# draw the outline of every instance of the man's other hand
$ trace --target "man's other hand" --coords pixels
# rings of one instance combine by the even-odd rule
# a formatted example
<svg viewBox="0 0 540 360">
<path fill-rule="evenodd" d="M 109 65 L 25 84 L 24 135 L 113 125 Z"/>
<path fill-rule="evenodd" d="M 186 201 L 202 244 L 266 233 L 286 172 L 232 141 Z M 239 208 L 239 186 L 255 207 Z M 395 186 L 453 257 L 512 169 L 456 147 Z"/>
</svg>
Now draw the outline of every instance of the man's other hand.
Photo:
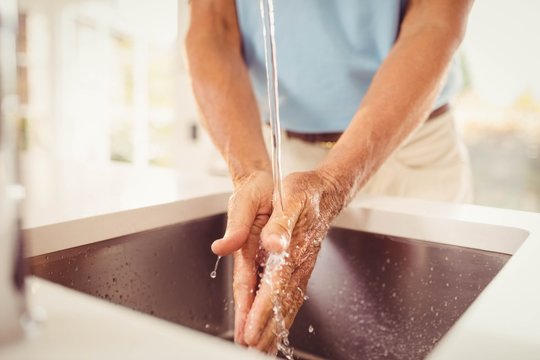
<svg viewBox="0 0 540 360">
<path fill-rule="evenodd" d="M 329 228 L 330 223 L 343 207 L 349 190 L 341 191 L 334 179 L 321 171 L 315 171 L 295 173 L 286 177 L 283 182 L 283 209 L 279 206 L 274 207 L 270 218 L 260 234 L 261 241 L 266 254 L 263 260 L 266 262 L 258 290 L 247 315 L 243 332 L 243 342 L 262 351 L 273 353 L 277 352 L 277 330 L 284 330 L 276 327 L 273 307 L 277 305 L 281 312 L 285 329 L 289 329 L 299 309 L 303 303 L 308 281 L 312 273 L 321 244 Z M 253 248 L 249 250 L 254 253 L 258 250 L 254 240 Z M 235 272 L 235 277 L 249 275 Z M 250 278 L 250 287 L 257 278 Z"/>
<path fill-rule="evenodd" d="M 216 240 L 212 245 L 212 250 L 215 254 L 223 256 L 234 253 L 234 269 L 233 284 L 235 307 L 235 342 L 245 345 L 243 331 L 246 318 L 254 299 L 258 282 L 257 275 L 263 256 L 260 251 L 260 234 L 262 229 L 266 224 L 270 216 L 272 208 L 272 173 L 263 171 L 253 173 L 235 184 L 235 191 L 229 200 L 228 209 L 228 220 L 225 234 L 222 239 Z"/>
</svg>

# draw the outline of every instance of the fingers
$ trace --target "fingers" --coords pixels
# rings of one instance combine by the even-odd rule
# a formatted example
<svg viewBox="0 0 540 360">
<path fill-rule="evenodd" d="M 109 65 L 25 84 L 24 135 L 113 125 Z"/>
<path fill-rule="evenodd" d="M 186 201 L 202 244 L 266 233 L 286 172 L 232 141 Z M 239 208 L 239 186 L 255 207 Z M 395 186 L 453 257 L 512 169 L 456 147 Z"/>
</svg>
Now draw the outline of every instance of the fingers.
<svg viewBox="0 0 540 360">
<path fill-rule="evenodd" d="M 255 348 L 261 351 L 265 351 L 269 350 L 272 346 L 277 345 L 276 328 L 277 330 L 275 318 L 273 317 L 268 321 L 266 326 L 262 332 L 259 342 L 255 346 Z"/>
<path fill-rule="evenodd" d="M 259 350 L 270 354 L 273 352 L 277 353 L 278 345 L 279 340 L 277 334 L 277 329 L 275 320 L 272 318 L 268 323 L 262 335 L 258 344 L 254 348 Z M 293 314 L 288 314 L 284 319 L 284 327 L 288 330 L 292 324 L 292 323 L 297 312 L 296 310 Z M 289 346 L 287 342 L 286 346 Z"/>
<path fill-rule="evenodd" d="M 281 292 L 286 289 L 291 277 L 293 267 L 289 258 L 289 254 L 285 252 L 289 245 L 293 230 L 303 209 L 301 203 L 295 203 L 291 201 L 285 201 L 284 210 L 279 209 L 275 209 L 261 233 L 261 239 L 263 246 L 269 253 L 263 277 L 261 281 L 259 290 L 247 318 L 244 339 L 248 345 L 253 346 L 258 345 L 266 328 L 272 329 L 273 305 L 273 299 L 281 297 Z M 267 339 L 272 339 L 272 332 L 265 334 L 265 345 L 267 345 Z"/>
<path fill-rule="evenodd" d="M 283 292 L 280 300 L 282 313 L 279 315 L 283 318 L 283 322 L 281 325 L 287 332 L 290 327 L 300 308 L 304 301 L 305 288 L 307 284 L 307 281 L 304 276 L 303 272 L 296 272 L 292 275 L 290 283 L 287 288 L 287 291 Z M 276 335 L 278 331 L 284 331 L 276 326 L 275 315 L 267 324 L 267 325 L 263 331 L 259 341 L 255 347 L 259 350 L 269 352 L 276 346 L 277 339 Z"/>
<path fill-rule="evenodd" d="M 217 255 L 223 256 L 228 255 L 242 247 L 247 240 L 257 214 L 260 199 L 250 196 L 249 192 L 237 192 L 231 196 L 229 200 L 228 217 L 225 235 L 220 239 L 214 241 L 211 247 L 213 252 Z"/>
<path fill-rule="evenodd" d="M 261 234 L 261 240 L 264 248 L 269 252 L 273 252 L 278 253 L 287 250 L 289 244 L 292 236 L 293 230 L 303 209 L 303 204 L 290 201 L 286 201 L 284 204 L 284 209 L 275 209 L 269 219 Z"/>
<path fill-rule="evenodd" d="M 263 281 L 262 281 L 256 297 L 252 304 L 250 311 L 248 312 L 244 327 L 244 340 L 247 345 L 251 346 L 255 346 L 259 341 L 261 334 L 267 323 L 271 319 L 272 311 L 272 286 Z"/>
<path fill-rule="evenodd" d="M 259 232 L 261 231 L 254 228 L 245 245 L 234 253 L 233 288 L 233 292 L 235 304 L 235 342 L 245 345 L 244 336 L 244 329 L 247 316 L 254 300 L 257 283 L 257 270 L 256 257 L 258 250 Z"/>
<path fill-rule="evenodd" d="M 248 314 L 245 327 L 244 339 L 248 345 L 253 346 L 258 344 L 262 334 L 273 314 L 273 301 L 276 297 L 279 298 L 281 293 L 289 282 L 292 271 L 292 267 L 288 261 L 285 254 L 279 254 L 273 253 L 268 255 L 264 274 L 261 280 L 259 289 L 252 306 Z"/>
<path fill-rule="evenodd" d="M 277 355 L 278 351 L 276 341 L 273 342 L 273 343 L 268 349 L 264 350 L 270 356 L 275 358 Z"/>
<path fill-rule="evenodd" d="M 234 338 L 235 342 L 246 346 L 244 339 L 244 329 L 247 315 L 255 297 L 256 277 L 256 268 L 253 266 L 254 260 L 250 261 L 237 251 L 235 255 L 234 274 L 233 287 L 235 306 L 235 331 Z"/>
</svg>

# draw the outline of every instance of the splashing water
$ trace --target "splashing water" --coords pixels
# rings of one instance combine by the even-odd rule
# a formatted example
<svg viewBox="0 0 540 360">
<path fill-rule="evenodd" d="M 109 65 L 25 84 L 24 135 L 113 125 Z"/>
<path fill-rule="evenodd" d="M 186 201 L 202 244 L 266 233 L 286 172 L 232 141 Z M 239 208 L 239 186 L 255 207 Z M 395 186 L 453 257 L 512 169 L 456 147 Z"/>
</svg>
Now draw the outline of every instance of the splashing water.
<svg viewBox="0 0 540 360">
<path fill-rule="evenodd" d="M 277 348 L 283 355 L 288 360 L 294 360 L 294 350 L 290 345 L 288 337 L 289 333 L 285 326 L 285 321 L 281 307 L 280 303 L 274 302 L 273 308 L 274 320 L 276 324 Z"/>
<path fill-rule="evenodd" d="M 279 205 L 283 211 L 282 192 L 281 153 L 281 136 L 279 108 L 278 76 L 275 37 L 274 7 L 273 0 L 260 0 L 260 8 L 263 26 L 263 36 L 264 40 L 268 103 L 271 130 L 272 162 L 274 189 L 274 206 Z"/>
<path fill-rule="evenodd" d="M 283 315 L 283 311 L 281 305 L 279 290 L 274 287 L 276 285 L 272 279 L 275 273 L 280 271 L 287 258 L 290 255 L 286 252 L 282 252 L 278 253 L 273 253 L 269 254 L 266 264 L 265 272 L 262 281 L 271 286 L 272 294 L 273 315 L 276 326 L 275 333 L 277 337 L 277 348 L 287 360 L 294 360 L 293 355 L 294 351 L 290 344 L 288 337 L 289 333 L 285 325 L 285 319 Z"/>
<path fill-rule="evenodd" d="M 218 257 L 215 264 L 213 271 L 210 273 L 210 277 L 213 279 L 215 279 L 217 275 L 217 270 L 221 257 L 222 256 L 218 256 Z"/>
</svg>

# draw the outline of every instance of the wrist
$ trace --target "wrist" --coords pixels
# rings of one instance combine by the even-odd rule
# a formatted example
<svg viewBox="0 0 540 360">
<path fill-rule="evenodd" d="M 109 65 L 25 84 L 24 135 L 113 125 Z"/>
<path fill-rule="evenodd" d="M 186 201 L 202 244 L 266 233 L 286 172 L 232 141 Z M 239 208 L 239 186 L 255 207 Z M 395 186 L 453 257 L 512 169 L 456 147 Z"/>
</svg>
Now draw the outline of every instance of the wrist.
<svg viewBox="0 0 540 360">
<path fill-rule="evenodd" d="M 262 161 L 243 162 L 231 161 L 229 163 L 229 168 L 233 183 L 235 187 L 236 187 L 254 177 L 260 175 L 267 175 L 272 176 L 272 169 L 269 161 L 260 160 Z"/>
<path fill-rule="evenodd" d="M 333 193 L 334 200 L 338 203 L 341 208 L 347 205 L 350 200 L 354 197 L 358 189 L 358 184 L 361 183 L 358 177 L 345 167 L 333 166 L 321 166 L 316 169 L 329 192 Z"/>
</svg>

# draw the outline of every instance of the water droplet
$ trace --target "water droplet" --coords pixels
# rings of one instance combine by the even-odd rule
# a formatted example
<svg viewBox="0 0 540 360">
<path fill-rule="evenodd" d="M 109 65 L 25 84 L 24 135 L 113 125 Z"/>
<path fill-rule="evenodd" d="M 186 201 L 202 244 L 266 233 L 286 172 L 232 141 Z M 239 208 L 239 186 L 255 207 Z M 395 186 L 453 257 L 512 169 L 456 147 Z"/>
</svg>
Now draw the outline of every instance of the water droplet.
<svg viewBox="0 0 540 360">
<path fill-rule="evenodd" d="M 222 256 L 218 256 L 213 270 L 210 274 L 210 276 L 213 280 L 214 279 L 217 277 L 217 271 L 218 267 L 221 257 Z"/>
<path fill-rule="evenodd" d="M 311 325 L 309 325 L 308 330 L 309 333 L 312 334 L 314 333 L 314 327 Z"/>
</svg>

